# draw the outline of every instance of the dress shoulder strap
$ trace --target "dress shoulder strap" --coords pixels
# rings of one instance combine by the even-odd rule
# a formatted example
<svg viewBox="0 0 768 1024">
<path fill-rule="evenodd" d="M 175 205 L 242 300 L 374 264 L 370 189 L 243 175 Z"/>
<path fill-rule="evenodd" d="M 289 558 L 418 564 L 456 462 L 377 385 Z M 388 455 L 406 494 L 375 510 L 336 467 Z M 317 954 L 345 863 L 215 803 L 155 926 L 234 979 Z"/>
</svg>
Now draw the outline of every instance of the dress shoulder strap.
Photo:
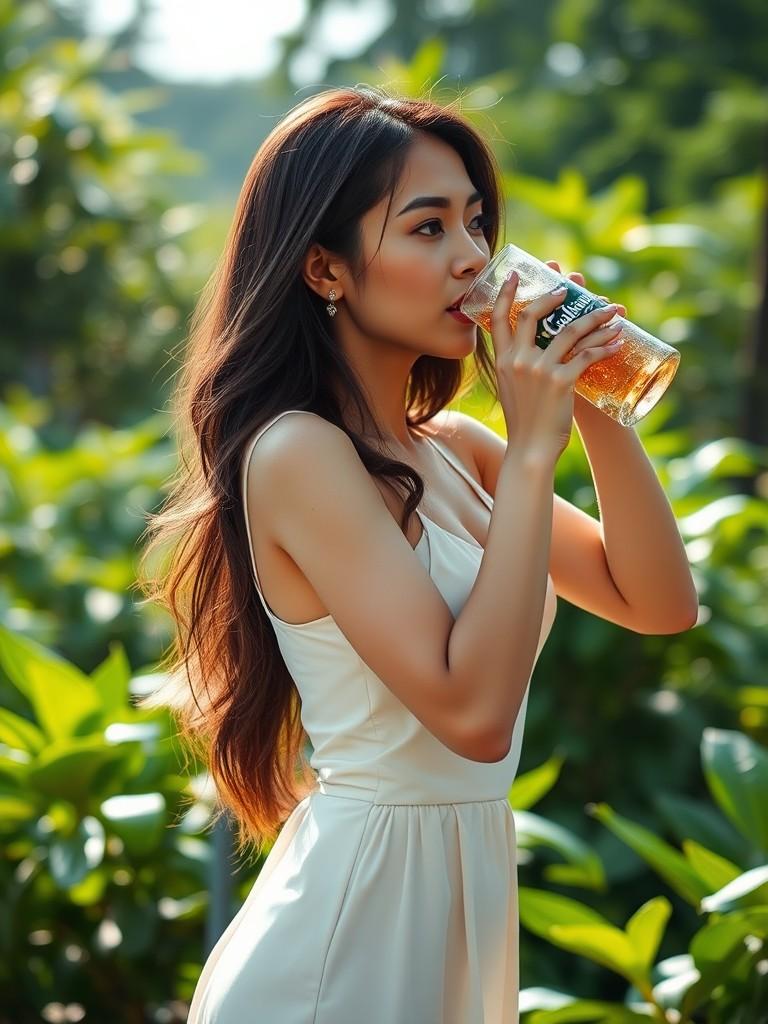
<svg viewBox="0 0 768 1024">
<path fill-rule="evenodd" d="M 481 486 L 467 470 L 453 453 L 449 451 L 431 437 L 426 437 L 430 443 L 442 456 L 465 480 L 480 498 L 487 507 L 492 511 L 493 507 L 493 500 L 490 494 L 481 487 Z"/>
<path fill-rule="evenodd" d="M 241 466 L 241 491 L 242 505 L 245 521 L 254 581 L 260 597 L 268 614 L 273 615 L 265 600 L 258 577 L 247 507 L 247 478 L 252 453 L 256 443 L 272 424 L 289 413 L 295 412 L 311 415 L 318 415 L 308 410 L 298 410 L 288 409 L 280 412 L 266 421 L 248 441 L 245 448 Z"/>
</svg>

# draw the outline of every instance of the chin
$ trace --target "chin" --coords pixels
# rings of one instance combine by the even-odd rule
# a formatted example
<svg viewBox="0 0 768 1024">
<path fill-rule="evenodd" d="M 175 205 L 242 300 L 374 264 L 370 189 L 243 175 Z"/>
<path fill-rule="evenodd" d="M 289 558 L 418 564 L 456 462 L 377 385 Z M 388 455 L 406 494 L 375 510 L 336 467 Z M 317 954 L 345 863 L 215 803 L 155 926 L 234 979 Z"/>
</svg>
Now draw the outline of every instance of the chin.
<svg viewBox="0 0 768 1024">
<path fill-rule="evenodd" d="M 444 347 L 442 351 L 428 352 L 423 354 L 433 357 L 456 362 L 460 362 L 472 356 L 476 350 L 474 346 L 470 348 L 461 350 L 446 350 Z"/>
</svg>

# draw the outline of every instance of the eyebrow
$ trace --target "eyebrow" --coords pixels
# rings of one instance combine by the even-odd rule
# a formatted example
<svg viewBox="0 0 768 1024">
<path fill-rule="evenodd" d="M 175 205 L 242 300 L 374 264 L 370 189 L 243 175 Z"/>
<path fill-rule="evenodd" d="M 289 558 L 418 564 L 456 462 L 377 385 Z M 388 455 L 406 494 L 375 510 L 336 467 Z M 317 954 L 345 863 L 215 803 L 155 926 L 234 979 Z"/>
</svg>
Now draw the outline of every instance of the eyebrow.
<svg viewBox="0 0 768 1024">
<path fill-rule="evenodd" d="M 426 207 L 433 208 L 450 208 L 451 204 L 450 200 L 446 197 L 438 196 L 422 196 L 414 199 L 403 208 L 397 215 L 398 217 L 412 210 Z M 482 194 L 478 191 L 474 191 L 469 197 L 466 204 L 466 208 L 470 206 L 483 198 Z"/>
</svg>

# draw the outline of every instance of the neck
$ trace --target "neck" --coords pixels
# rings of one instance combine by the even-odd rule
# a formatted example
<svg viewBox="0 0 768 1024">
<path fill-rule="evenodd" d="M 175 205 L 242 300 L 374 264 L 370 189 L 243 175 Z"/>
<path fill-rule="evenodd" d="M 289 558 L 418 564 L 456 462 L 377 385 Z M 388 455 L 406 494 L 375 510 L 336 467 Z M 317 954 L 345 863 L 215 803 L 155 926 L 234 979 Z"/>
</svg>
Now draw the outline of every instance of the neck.
<svg viewBox="0 0 768 1024">
<path fill-rule="evenodd" d="M 341 408 L 344 422 L 350 429 L 377 447 L 382 444 L 388 448 L 398 449 L 403 453 L 413 453 L 420 447 L 406 421 L 406 403 L 408 378 L 419 353 L 390 346 L 377 345 L 368 339 L 358 345 L 342 339 L 341 345 L 349 363 L 359 382 L 368 407 L 363 416 L 348 395 L 342 395 Z"/>
</svg>

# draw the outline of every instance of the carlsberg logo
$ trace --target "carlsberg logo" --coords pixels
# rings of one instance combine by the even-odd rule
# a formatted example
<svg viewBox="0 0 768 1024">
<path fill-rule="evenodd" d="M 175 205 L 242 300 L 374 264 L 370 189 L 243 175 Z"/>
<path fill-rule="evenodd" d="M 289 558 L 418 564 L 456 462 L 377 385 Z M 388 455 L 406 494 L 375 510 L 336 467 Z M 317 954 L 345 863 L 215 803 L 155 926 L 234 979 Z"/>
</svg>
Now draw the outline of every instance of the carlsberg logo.
<svg viewBox="0 0 768 1024">
<path fill-rule="evenodd" d="M 562 304 L 550 314 L 538 322 L 536 342 L 539 347 L 545 348 L 553 338 L 572 322 L 585 314 L 606 304 L 591 295 L 578 291 L 570 285 Z"/>
</svg>

